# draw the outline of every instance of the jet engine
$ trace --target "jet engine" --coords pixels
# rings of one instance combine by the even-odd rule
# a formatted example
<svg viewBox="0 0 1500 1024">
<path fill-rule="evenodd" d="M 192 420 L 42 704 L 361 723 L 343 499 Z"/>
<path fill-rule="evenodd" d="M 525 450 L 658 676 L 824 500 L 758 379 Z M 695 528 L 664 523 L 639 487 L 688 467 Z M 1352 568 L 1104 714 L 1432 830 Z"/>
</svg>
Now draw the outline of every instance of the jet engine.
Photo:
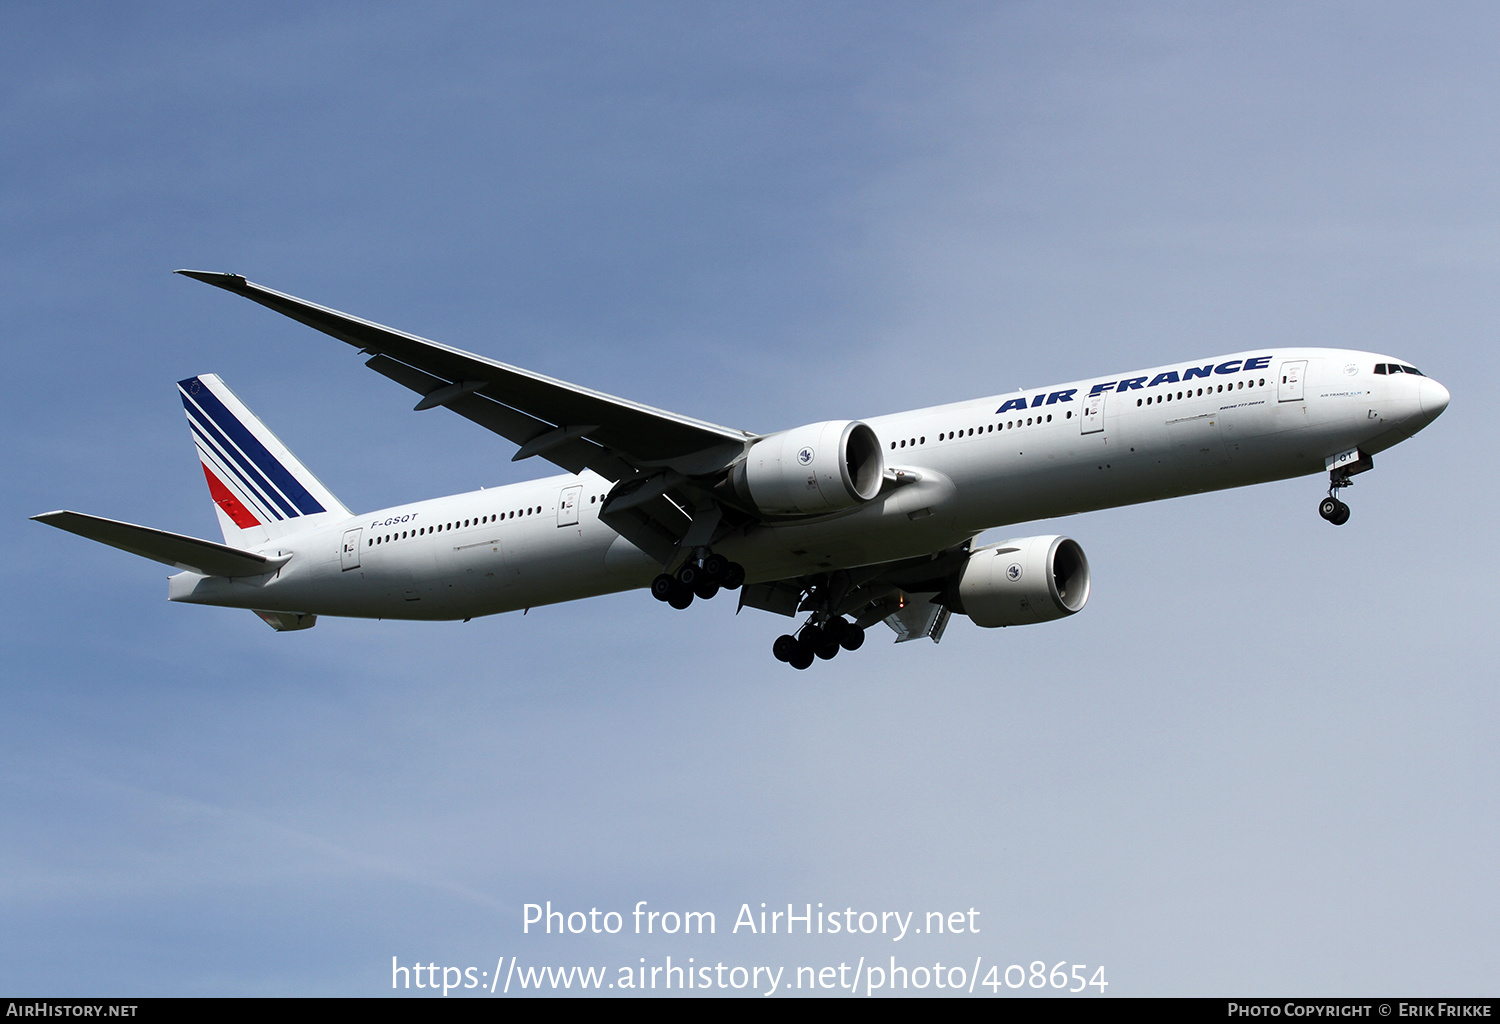
<svg viewBox="0 0 1500 1024">
<path fill-rule="evenodd" d="M 820 514 L 848 509 L 872 500 L 881 489 L 885 465 L 880 443 L 873 429 L 860 421 L 827 421 L 769 435 L 754 443 L 743 460 L 732 469 L 727 484 L 737 502 L 766 514 Z"/>
<path fill-rule="evenodd" d="M 1041 536 L 1007 541 L 973 550 L 961 571 L 954 592 L 953 609 L 968 615 L 978 626 L 993 627 L 1028 624 L 1061 618 L 1080 611 L 1088 599 L 1091 579 L 1088 563 L 1080 544 L 1063 536 Z"/>
</svg>

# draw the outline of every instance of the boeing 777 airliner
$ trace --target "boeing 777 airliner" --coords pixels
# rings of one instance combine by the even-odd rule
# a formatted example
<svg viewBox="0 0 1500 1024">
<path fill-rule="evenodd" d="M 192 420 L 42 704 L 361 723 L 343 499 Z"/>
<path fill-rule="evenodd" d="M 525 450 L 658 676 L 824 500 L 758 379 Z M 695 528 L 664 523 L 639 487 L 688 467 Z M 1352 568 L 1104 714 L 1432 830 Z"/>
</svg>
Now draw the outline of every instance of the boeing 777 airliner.
<svg viewBox="0 0 1500 1024">
<path fill-rule="evenodd" d="M 1337 526 L 1351 515 L 1338 493 L 1379 454 L 1431 423 L 1450 402 L 1447 389 L 1399 358 L 1360 351 L 1271 347 L 855 421 L 829 420 L 762 436 L 654 409 L 419 338 L 256 285 L 237 275 L 179 271 L 277 311 L 360 349 L 369 367 L 419 394 L 416 410 L 445 407 L 519 445 L 513 459 L 540 456 L 566 474 L 354 515 L 212 374 L 179 381 L 180 395 L 225 539 L 222 544 L 69 511 L 42 513 L 37 520 L 182 569 L 168 581 L 170 600 L 251 609 L 278 631 L 309 628 L 319 615 L 458 620 L 641 587 L 676 608 L 738 588 L 740 605 L 807 619 L 773 643 L 775 657 L 800 669 L 863 644 L 866 627 L 884 620 L 902 640 L 940 637 L 954 611 L 987 628 L 1035 623 L 1080 612 L 1090 595 L 1090 567 L 1078 542 L 1051 534 L 976 546 L 980 532 L 1014 523 L 1324 472 L 1330 483 L 1318 513 Z"/>
</svg>

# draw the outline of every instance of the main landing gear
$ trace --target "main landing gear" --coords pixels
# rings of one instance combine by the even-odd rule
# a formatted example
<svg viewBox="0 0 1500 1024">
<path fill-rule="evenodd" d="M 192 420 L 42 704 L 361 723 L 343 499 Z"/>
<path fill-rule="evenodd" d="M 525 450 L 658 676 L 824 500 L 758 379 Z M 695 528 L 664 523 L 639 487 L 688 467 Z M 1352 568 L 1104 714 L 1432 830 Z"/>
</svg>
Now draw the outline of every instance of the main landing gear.
<svg viewBox="0 0 1500 1024">
<path fill-rule="evenodd" d="M 708 553 L 699 560 L 696 556 L 683 564 L 674 575 L 663 573 L 654 578 L 651 588 L 653 596 L 679 610 L 688 608 L 695 596 L 706 601 L 717 595 L 720 589 L 735 590 L 743 584 L 745 576 L 744 567 L 717 554 Z"/>
<path fill-rule="evenodd" d="M 1330 483 L 1328 496 L 1320 501 L 1318 510 L 1321 517 L 1336 526 L 1344 525 L 1349 519 L 1351 514 L 1349 506 L 1338 498 L 1338 491 L 1353 484 L 1350 472 L 1343 468 L 1330 470 Z"/>
<path fill-rule="evenodd" d="M 840 616 L 830 619 L 821 626 L 810 620 L 796 635 L 784 634 L 773 643 L 773 656 L 799 670 L 810 667 L 815 658 L 829 660 L 836 656 L 840 650 L 856 651 L 864 642 L 866 632 L 860 626 Z"/>
</svg>

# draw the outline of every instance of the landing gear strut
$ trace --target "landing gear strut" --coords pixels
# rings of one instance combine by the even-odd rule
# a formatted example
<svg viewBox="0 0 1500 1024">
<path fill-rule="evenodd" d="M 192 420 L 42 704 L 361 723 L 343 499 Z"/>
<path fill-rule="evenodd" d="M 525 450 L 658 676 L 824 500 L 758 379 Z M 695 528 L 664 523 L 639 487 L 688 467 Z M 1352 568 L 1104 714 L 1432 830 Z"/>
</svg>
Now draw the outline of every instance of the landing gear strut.
<svg viewBox="0 0 1500 1024">
<path fill-rule="evenodd" d="M 706 601 L 717 595 L 720 589 L 735 590 L 744 583 L 745 571 L 742 566 L 710 551 L 699 558 L 696 554 L 680 567 L 675 576 L 663 572 L 654 579 L 651 586 L 653 596 L 679 610 L 688 608 L 695 596 Z"/>
<path fill-rule="evenodd" d="M 1352 485 L 1351 475 L 1344 469 L 1330 470 L 1330 483 L 1329 494 L 1319 503 L 1319 515 L 1327 521 L 1337 526 L 1341 526 L 1349 520 L 1351 513 L 1349 506 L 1337 497 L 1338 490 Z"/>
</svg>

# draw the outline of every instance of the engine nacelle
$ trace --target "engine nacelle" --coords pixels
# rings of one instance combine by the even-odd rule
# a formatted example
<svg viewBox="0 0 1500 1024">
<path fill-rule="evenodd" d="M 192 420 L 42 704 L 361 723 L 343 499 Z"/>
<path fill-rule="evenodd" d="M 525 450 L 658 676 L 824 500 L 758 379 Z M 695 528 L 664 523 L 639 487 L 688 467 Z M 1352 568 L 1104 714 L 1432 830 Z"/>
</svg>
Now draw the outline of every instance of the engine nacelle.
<svg viewBox="0 0 1500 1024">
<path fill-rule="evenodd" d="M 884 471 L 883 453 L 877 436 L 868 425 L 858 421 L 827 421 L 773 434 L 758 440 L 732 472 L 729 484 L 737 499 L 761 512 L 773 514 L 813 514 L 840 511 L 872 500 L 881 490 Z"/>
<path fill-rule="evenodd" d="M 1081 610 L 1089 597 L 1091 574 L 1082 547 L 1074 540 L 1060 536 L 1041 536 L 1007 541 L 973 550 L 959 577 L 956 592 L 958 609 L 982 628 L 1036 623 L 1065 617 Z"/>
</svg>

